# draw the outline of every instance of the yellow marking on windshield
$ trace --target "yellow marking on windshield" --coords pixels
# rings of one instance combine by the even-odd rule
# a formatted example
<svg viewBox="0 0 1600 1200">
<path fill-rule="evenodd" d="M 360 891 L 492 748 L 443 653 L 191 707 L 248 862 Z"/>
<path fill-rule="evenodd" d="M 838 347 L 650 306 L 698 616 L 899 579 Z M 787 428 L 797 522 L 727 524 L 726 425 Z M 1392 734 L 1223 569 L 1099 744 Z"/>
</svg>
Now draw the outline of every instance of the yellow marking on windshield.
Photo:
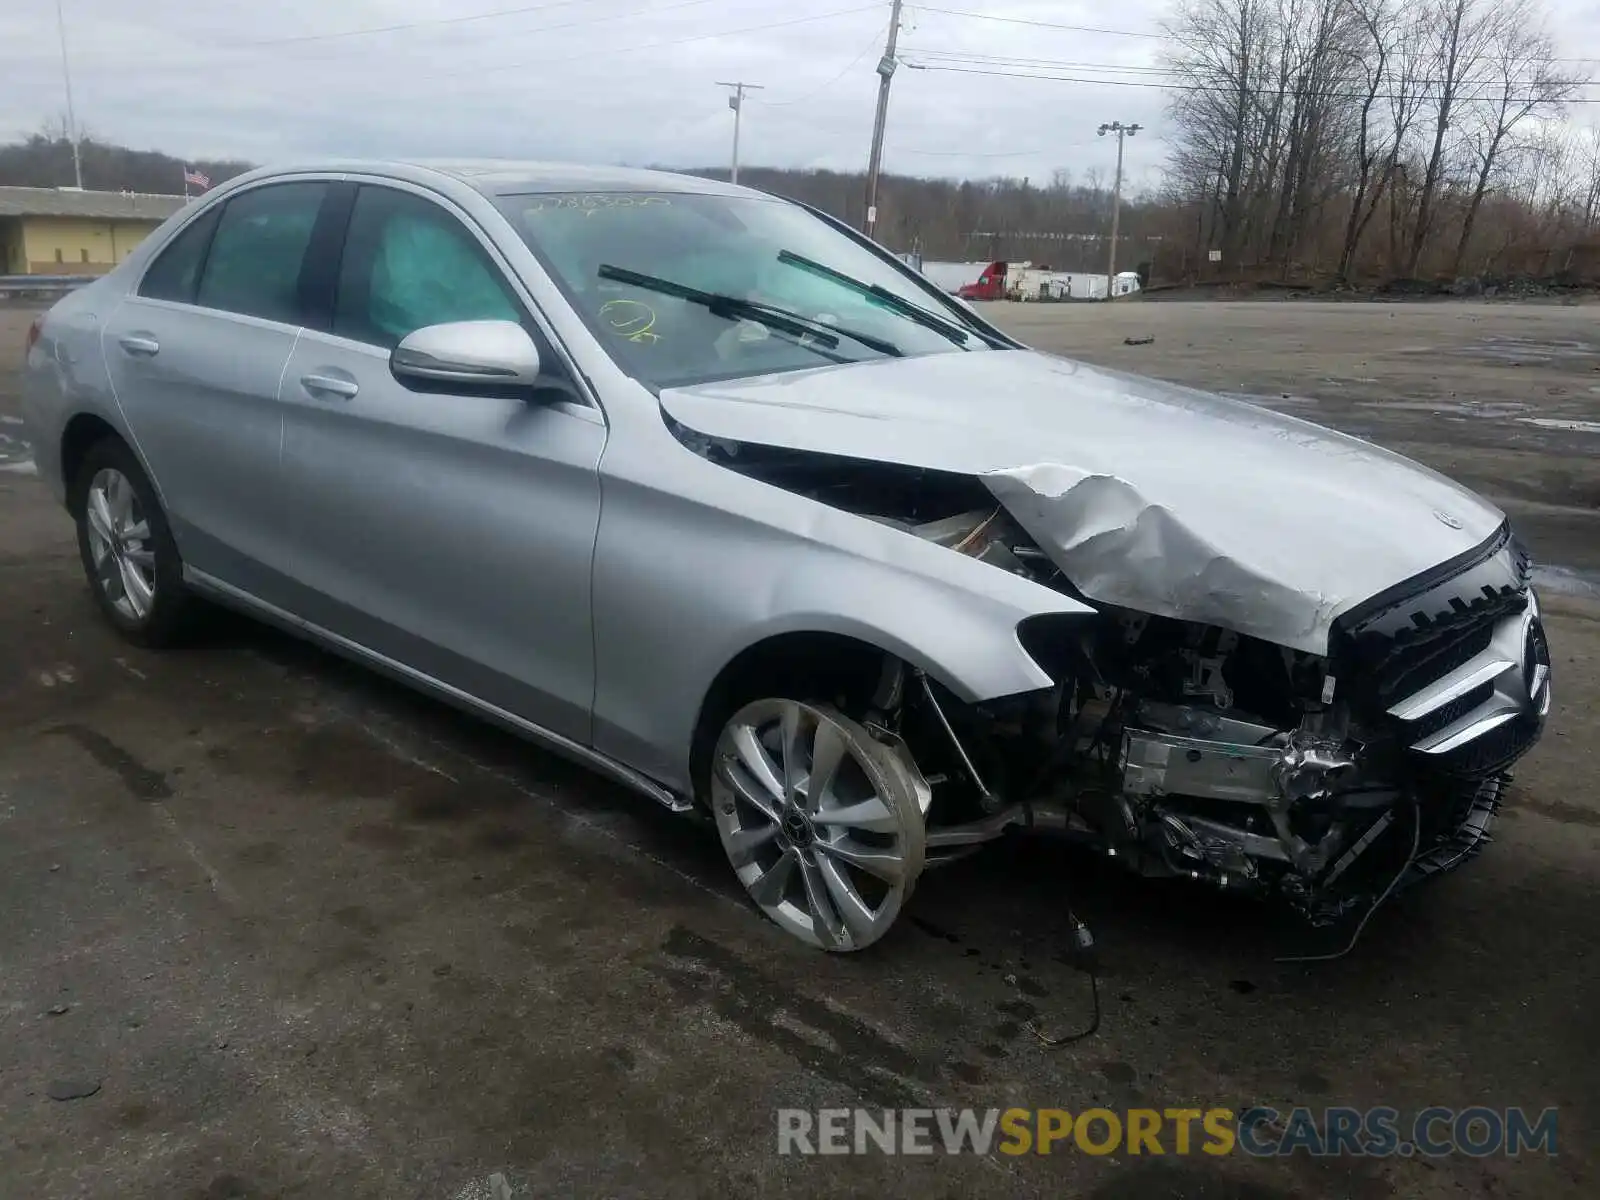
<svg viewBox="0 0 1600 1200">
<path fill-rule="evenodd" d="M 611 329 L 632 342 L 643 344 L 652 344 L 661 340 L 660 335 L 652 331 L 657 315 L 651 306 L 641 301 L 620 298 L 606 301 L 600 308 L 599 315 Z"/>
<path fill-rule="evenodd" d="M 667 197 L 626 193 L 593 193 L 589 194 L 555 194 L 536 198 L 530 201 L 524 209 L 526 215 L 553 210 L 571 210 L 582 211 L 586 217 L 600 211 L 625 210 L 668 205 L 672 202 Z"/>
</svg>

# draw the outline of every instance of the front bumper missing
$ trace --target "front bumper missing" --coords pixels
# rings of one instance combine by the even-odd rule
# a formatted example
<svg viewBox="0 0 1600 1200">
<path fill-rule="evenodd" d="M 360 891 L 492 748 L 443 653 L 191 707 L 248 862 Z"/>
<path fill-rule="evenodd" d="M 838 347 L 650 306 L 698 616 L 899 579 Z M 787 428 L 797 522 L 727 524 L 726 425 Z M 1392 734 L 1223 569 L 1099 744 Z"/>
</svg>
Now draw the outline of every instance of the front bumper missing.
<svg viewBox="0 0 1600 1200">
<path fill-rule="evenodd" d="M 1510 779 L 1509 773 L 1501 772 L 1479 782 L 1465 803 L 1459 822 L 1417 855 L 1401 878 L 1397 891 L 1427 878 L 1452 870 L 1477 854 L 1492 841 L 1491 830 L 1503 801 Z"/>
</svg>

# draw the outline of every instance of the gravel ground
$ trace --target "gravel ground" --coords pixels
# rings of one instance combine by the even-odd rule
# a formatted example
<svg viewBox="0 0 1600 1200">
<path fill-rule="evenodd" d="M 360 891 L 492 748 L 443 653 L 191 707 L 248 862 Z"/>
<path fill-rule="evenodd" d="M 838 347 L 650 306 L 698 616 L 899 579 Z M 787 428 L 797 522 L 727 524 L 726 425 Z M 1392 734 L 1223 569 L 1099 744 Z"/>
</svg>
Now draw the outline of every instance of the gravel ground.
<svg viewBox="0 0 1600 1200">
<path fill-rule="evenodd" d="M 0 1195 L 51 1197 L 484 1197 L 562 1194 L 1195 1197 L 1588 1197 L 1596 1194 L 1600 1108 L 1596 864 L 1600 841 L 1600 603 L 1581 593 L 1600 562 L 1600 432 L 1600 355 L 1592 309 L 1504 305 L 1122 304 L 995 308 L 994 316 L 1043 348 L 1267 400 L 1372 437 L 1460 474 L 1512 506 L 1544 561 L 1572 572 L 1548 600 L 1558 696 L 1545 741 L 1522 765 L 1496 845 L 1469 869 L 1401 898 L 1346 961 L 1318 966 L 1279 964 L 1293 931 L 1258 908 L 1189 888 L 1144 885 L 1043 843 L 1009 844 L 924 878 L 904 926 L 871 953 L 840 959 L 802 951 L 746 908 L 707 830 L 288 638 L 222 618 L 191 649 L 159 656 L 122 645 L 94 615 L 66 520 L 23 466 L 14 377 L 26 312 L 0 311 L 0 913 Z M 801 1159 L 776 1155 L 774 1110 L 781 1106 L 1232 1107 L 1559 1105 L 1559 1157 L 1317 1160 L 1167 1155 Z M 1090 980 L 1068 961 L 1071 905 L 1101 944 L 1103 1021 L 1094 1037 L 1051 1051 L 1029 1031 L 1079 1028 L 1090 1018 Z"/>
</svg>

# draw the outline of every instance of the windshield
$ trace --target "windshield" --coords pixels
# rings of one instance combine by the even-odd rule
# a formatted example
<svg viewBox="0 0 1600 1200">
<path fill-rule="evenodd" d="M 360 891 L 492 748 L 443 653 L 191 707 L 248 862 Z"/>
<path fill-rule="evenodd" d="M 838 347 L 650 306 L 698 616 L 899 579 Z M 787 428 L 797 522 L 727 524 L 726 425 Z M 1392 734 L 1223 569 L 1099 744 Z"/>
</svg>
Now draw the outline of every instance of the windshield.
<svg viewBox="0 0 1600 1200">
<path fill-rule="evenodd" d="M 499 205 L 621 367 L 646 385 L 659 388 L 884 358 L 988 349 L 988 336 L 935 293 L 920 288 L 892 265 L 800 207 L 775 199 L 675 193 L 605 192 L 500 196 Z"/>
</svg>

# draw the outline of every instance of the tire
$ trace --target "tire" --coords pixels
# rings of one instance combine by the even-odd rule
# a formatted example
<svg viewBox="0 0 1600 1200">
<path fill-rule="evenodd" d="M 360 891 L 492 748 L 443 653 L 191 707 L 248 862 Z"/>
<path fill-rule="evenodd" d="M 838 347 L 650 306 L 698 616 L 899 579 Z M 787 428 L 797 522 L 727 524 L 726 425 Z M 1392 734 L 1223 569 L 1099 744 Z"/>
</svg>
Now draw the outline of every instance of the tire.
<svg viewBox="0 0 1600 1200">
<path fill-rule="evenodd" d="M 130 448 L 118 438 L 108 437 L 90 447 L 69 487 L 69 508 L 76 520 L 80 557 L 90 589 L 103 616 L 128 642 L 155 648 L 176 643 L 189 631 L 197 601 L 183 583 L 181 558 L 155 489 Z"/>
<path fill-rule="evenodd" d="M 895 751 L 835 709 L 774 696 L 746 704 L 728 718 L 718 738 L 712 762 L 710 799 L 721 842 L 735 873 L 758 908 L 786 932 L 811 946 L 834 952 L 862 950 L 886 934 L 902 912 L 925 862 L 925 827 L 917 779 Z"/>
</svg>

